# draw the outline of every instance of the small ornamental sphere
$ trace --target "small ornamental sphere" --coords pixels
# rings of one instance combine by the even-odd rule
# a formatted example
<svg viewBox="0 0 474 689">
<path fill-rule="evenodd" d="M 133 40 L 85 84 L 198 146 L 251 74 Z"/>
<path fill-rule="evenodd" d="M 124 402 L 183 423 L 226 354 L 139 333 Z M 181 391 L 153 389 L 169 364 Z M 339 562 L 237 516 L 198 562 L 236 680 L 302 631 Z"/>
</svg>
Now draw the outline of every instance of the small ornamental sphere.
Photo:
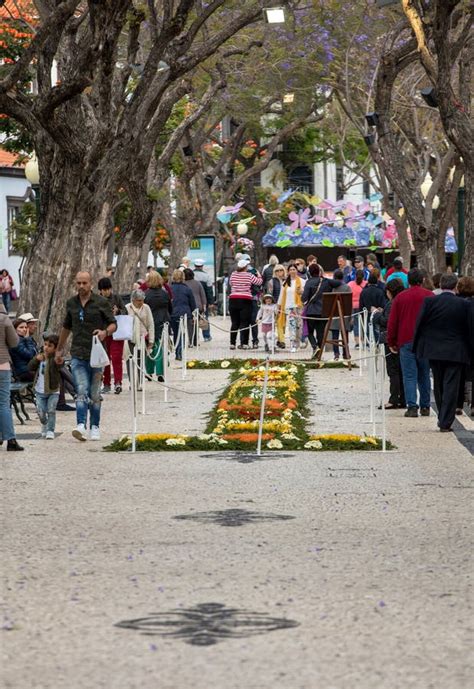
<svg viewBox="0 0 474 689">
<path fill-rule="evenodd" d="M 247 234 L 248 230 L 248 225 L 244 222 L 240 222 L 237 226 L 237 231 L 238 235 L 243 236 Z"/>
</svg>

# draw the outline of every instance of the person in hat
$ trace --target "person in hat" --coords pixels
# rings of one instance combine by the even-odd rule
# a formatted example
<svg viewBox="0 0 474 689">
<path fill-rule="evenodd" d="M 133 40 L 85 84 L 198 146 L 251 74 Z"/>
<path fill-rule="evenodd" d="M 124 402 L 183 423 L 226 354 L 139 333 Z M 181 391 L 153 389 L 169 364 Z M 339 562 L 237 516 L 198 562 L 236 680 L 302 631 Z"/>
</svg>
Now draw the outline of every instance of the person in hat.
<svg viewBox="0 0 474 689">
<path fill-rule="evenodd" d="M 344 281 L 348 283 L 354 280 L 355 282 L 357 271 L 362 269 L 364 276 L 363 280 L 368 281 L 369 276 L 370 272 L 366 266 L 365 268 L 365 262 L 363 256 L 357 255 L 354 260 L 354 266 L 350 272 L 345 276 Z"/>
<path fill-rule="evenodd" d="M 28 322 L 19 318 L 14 320 L 13 326 L 18 336 L 18 343 L 9 349 L 12 366 L 12 371 L 14 378 L 18 381 L 31 383 L 34 378 L 34 374 L 27 368 L 30 361 L 38 352 L 38 347 L 35 341 L 29 334 Z M 32 314 L 23 314 L 24 317 Z"/>
<path fill-rule="evenodd" d="M 261 324 L 261 329 L 264 341 L 265 351 L 270 352 L 269 340 L 273 341 L 275 333 L 275 323 L 277 311 L 277 306 L 272 295 L 267 293 L 263 296 L 261 305 L 256 317 L 257 323 Z"/>
<path fill-rule="evenodd" d="M 34 337 L 38 325 L 39 319 L 35 318 L 31 313 L 27 312 L 18 316 L 18 320 L 26 322 L 28 326 L 28 333 L 29 337 Z"/>
<path fill-rule="evenodd" d="M 194 278 L 202 284 L 206 297 L 207 304 L 205 310 L 205 316 L 209 323 L 209 306 L 215 303 L 214 295 L 213 282 L 211 275 L 204 270 L 204 260 L 200 259 L 195 259 L 194 264 Z M 204 341 L 209 342 L 211 339 L 210 328 L 201 331 Z"/>
<path fill-rule="evenodd" d="M 240 330 L 240 349 L 248 349 L 249 334 L 252 309 L 252 285 L 262 285 L 262 278 L 259 274 L 255 275 L 248 271 L 249 262 L 243 258 L 238 261 L 236 270 L 232 272 L 229 281 L 230 286 L 229 309 L 231 320 L 230 349 L 236 349 L 237 334 Z"/>
</svg>

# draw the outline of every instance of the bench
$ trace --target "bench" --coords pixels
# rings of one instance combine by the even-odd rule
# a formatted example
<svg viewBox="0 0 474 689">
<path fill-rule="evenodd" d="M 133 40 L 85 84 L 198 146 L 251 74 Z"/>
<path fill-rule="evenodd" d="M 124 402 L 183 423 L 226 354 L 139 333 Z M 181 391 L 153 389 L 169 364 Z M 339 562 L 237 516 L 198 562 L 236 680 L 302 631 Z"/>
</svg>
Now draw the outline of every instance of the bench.
<svg viewBox="0 0 474 689">
<path fill-rule="evenodd" d="M 32 384 L 27 382 L 12 382 L 10 389 L 10 406 L 13 406 L 16 416 L 20 422 L 21 425 L 24 425 L 26 420 L 31 420 L 25 408 L 24 400 L 34 402 L 34 396 Z M 24 421 L 20 413 L 19 407 L 25 419 Z"/>
</svg>

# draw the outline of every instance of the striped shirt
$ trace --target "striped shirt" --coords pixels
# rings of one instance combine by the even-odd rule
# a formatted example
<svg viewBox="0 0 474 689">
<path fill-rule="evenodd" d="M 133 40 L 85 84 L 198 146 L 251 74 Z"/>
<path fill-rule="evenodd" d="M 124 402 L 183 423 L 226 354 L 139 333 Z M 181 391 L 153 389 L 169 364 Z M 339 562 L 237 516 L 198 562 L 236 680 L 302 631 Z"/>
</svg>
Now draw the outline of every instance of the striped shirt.
<svg viewBox="0 0 474 689">
<path fill-rule="evenodd" d="M 251 286 L 254 285 L 262 285 L 262 277 L 259 277 L 247 271 L 234 271 L 230 277 L 230 282 L 231 290 L 230 299 L 252 299 Z"/>
</svg>

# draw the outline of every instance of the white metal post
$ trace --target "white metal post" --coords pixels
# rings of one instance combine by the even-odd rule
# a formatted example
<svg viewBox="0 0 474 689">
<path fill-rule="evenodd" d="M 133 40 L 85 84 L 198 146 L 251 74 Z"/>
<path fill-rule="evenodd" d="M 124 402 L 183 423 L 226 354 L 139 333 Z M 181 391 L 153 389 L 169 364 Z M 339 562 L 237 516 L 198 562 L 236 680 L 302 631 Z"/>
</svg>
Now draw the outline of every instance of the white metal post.
<svg viewBox="0 0 474 689">
<path fill-rule="evenodd" d="M 263 427 L 265 411 L 267 388 L 268 384 L 269 366 L 269 358 L 267 354 L 266 361 L 264 379 L 262 393 L 262 397 L 260 414 L 258 434 L 257 452 L 257 456 L 261 456 L 261 447 L 262 443 Z"/>
<path fill-rule="evenodd" d="M 222 290 L 223 298 L 223 320 L 225 320 L 227 316 L 227 290 L 226 279 L 224 276 L 223 281 L 223 292 Z"/>
<path fill-rule="evenodd" d="M 186 377 L 187 359 L 188 328 L 187 315 L 185 314 L 182 318 L 182 329 L 181 342 L 182 376 L 183 381 Z"/>
<path fill-rule="evenodd" d="M 141 364 L 140 369 L 141 391 L 142 410 L 141 412 L 144 416 L 146 412 L 146 399 L 145 395 L 146 373 L 146 368 L 145 364 L 146 356 L 146 344 L 145 339 L 146 338 L 142 337 L 140 343 L 140 362 Z"/>
<path fill-rule="evenodd" d="M 167 385 L 168 379 L 169 352 L 169 323 L 165 322 L 163 327 L 162 336 L 163 375 L 164 381 L 164 401 L 167 402 L 168 400 L 168 389 Z"/>
<path fill-rule="evenodd" d="M 132 428 L 132 452 L 135 453 L 136 451 L 137 418 L 136 399 L 136 345 L 134 349 L 134 354 L 130 361 L 130 373 L 131 395 L 132 417 L 133 421 Z"/>
<path fill-rule="evenodd" d="M 275 313 L 273 310 L 272 315 L 272 320 L 271 341 L 271 350 L 272 358 L 275 354 L 275 339 L 276 335 L 275 328 Z"/>
<path fill-rule="evenodd" d="M 381 419 L 382 451 L 385 452 L 386 450 L 386 413 L 384 401 L 385 370 L 385 360 L 384 351 L 385 350 L 381 349 L 379 362 L 380 370 L 380 378 L 381 400 Z"/>
</svg>

